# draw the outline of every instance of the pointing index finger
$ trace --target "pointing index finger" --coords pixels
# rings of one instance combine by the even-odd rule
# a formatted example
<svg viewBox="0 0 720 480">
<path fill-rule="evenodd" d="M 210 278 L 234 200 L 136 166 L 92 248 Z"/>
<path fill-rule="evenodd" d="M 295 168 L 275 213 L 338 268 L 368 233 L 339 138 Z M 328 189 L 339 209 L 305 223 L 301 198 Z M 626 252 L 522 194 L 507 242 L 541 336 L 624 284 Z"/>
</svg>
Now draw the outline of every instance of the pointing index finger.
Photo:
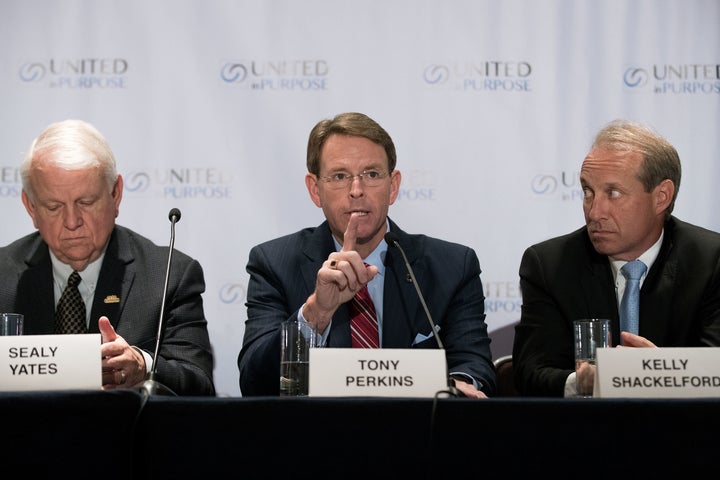
<svg viewBox="0 0 720 480">
<path fill-rule="evenodd" d="M 349 220 L 343 239 L 342 251 L 351 251 L 355 250 L 356 239 L 357 237 L 358 222 L 359 222 L 357 213 L 352 213 Z"/>
</svg>

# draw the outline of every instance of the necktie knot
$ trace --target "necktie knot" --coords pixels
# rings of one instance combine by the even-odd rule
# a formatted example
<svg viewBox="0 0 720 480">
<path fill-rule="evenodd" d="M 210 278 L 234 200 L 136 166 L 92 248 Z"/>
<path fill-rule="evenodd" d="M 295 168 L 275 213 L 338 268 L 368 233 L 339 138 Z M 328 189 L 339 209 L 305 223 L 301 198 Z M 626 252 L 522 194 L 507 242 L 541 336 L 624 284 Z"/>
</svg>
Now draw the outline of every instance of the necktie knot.
<svg viewBox="0 0 720 480">
<path fill-rule="evenodd" d="M 81 278 L 78 272 L 77 271 L 73 271 L 71 275 L 69 276 L 68 281 L 68 285 L 71 287 L 78 287 L 76 286 L 80 284 Z"/>
<path fill-rule="evenodd" d="M 621 272 L 627 280 L 639 280 L 646 271 L 647 267 L 642 261 L 638 260 L 634 260 L 625 264 L 621 269 Z"/>
</svg>

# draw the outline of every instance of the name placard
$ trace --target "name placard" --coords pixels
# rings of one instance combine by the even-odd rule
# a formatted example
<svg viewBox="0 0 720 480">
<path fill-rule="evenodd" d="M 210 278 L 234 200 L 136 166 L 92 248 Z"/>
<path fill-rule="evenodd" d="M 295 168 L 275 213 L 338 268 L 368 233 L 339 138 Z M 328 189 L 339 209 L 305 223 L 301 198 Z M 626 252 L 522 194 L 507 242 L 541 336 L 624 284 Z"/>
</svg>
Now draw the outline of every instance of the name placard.
<svg viewBox="0 0 720 480">
<path fill-rule="evenodd" d="M 639 398 L 679 398 L 720 397 L 720 348 L 597 348 L 597 370 L 595 380 L 594 396 L 610 398 L 624 397 Z"/>
<path fill-rule="evenodd" d="M 0 336 L 0 391 L 28 391 L 73 389 L 94 390 L 101 390 L 101 334 L 71 334 L 69 335 L 38 335 Z"/>
<path fill-rule="evenodd" d="M 439 391 L 447 389 L 447 367 L 444 349 L 368 349 L 346 348 L 312 348 L 310 352 L 309 371 L 309 396 L 349 396 L 410 397 L 433 397 Z"/>
</svg>

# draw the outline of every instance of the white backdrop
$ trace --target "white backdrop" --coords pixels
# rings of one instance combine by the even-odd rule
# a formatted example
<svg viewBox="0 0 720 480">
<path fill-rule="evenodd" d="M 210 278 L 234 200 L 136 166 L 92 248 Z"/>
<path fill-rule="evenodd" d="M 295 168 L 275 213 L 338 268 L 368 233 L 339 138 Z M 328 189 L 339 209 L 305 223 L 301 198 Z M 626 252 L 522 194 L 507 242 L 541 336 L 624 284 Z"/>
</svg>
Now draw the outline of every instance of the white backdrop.
<svg viewBox="0 0 720 480">
<path fill-rule="evenodd" d="M 216 358 L 215 383 L 220 396 L 240 396 L 236 362 L 244 330 L 247 255 L 253 244 L 322 222 L 321 211 L 311 203 L 304 186 L 306 136 L 317 121 L 343 111 L 361 111 L 376 119 L 395 139 L 403 182 L 400 197 L 389 213 L 406 231 L 433 235 L 467 244 L 478 251 L 485 288 L 487 317 L 495 357 L 509 353 L 508 332 L 519 317 L 518 264 L 523 251 L 530 244 L 577 228 L 582 222 L 578 169 L 597 128 L 620 116 L 651 124 L 676 145 L 683 162 L 683 177 L 675 213 L 683 219 L 719 231 L 720 219 L 713 193 L 720 178 L 720 6 L 717 0 L 421 0 L 154 0 L 3 0 L 0 4 L 0 176 L 1 246 L 33 230 L 21 203 L 18 164 L 33 138 L 49 123 L 71 117 L 90 121 L 104 133 L 115 152 L 127 185 L 118 221 L 166 246 L 169 241 L 168 209 L 178 207 L 183 214 L 176 228 L 176 247 L 197 258 L 205 269 L 207 285 L 204 301 Z"/>
</svg>

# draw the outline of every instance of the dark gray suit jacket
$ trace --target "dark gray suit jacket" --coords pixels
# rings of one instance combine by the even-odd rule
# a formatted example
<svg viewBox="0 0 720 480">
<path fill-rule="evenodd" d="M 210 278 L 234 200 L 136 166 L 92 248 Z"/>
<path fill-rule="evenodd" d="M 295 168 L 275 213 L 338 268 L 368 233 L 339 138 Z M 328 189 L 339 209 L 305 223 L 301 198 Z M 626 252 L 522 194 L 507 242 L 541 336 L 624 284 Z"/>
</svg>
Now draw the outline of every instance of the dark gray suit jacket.
<svg viewBox="0 0 720 480">
<path fill-rule="evenodd" d="M 521 394 L 536 396 L 563 396 L 565 380 L 574 371 L 573 320 L 583 318 L 610 318 L 613 345 L 619 345 L 619 315 L 612 271 L 607 256 L 598 254 L 590 241 L 586 228 L 582 227 L 574 232 L 530 246 L 523 255 L 519 271 L 523 302 L 521 319 L 515 330 L 513 361 L 516 385 Z M 666 222 L 663 242 L 658 256 L 641 287 L 639 334 L 660 347 L 720 346 L 720 234 L 681 221 L 673 217 Z"/>
<path fill-rule="evenodd" d="M 246 322 L 243 345 L 238 357 L 241 392 L 245 395 L 279 395 L 280 349 L 280 324 L 287 319 L 297 318 L 298 310 L 314 290 L 317 273 L 323 263 L 335 249 L 329 225 L 325 222 L 316 228 L 309 228 L 259 245 L 251 249 L 247 270 L 250 275 L 247 299 L 248 318 Z M 495 375 L 485 321 L 484 302 L 478 258 L 473 250 L 464 246 L 420 235 L 410 235 L 402 231 L 391 220 L 390 230 L 396 233 L 412 267 L 434 321 L 440 328 L 440 338 L 445 346 L 448 371 L 466 373 L 477 380 L 486 394 L 493 394 L 495 387 Z M 382 348 L 437 348 L 436 338 L 430 336 L 431 328 L 399 252 L 389 249 L 385 260 L 386 268 L 384 283 Z M 328 339 L 328 347 L 351 347 L 348 309 L 344 304 L 334 314 Z M 418 344 L 413 344 L 418 334 L 431 337 Z"/>
<path fill-rule="evenodd" d="M 91 311 L 89 333 L 99 333 L 97 320 L 103 315 L 107 316 L 115 329 L 129 344 L 154 354 L 167 264 L 168 248 L 157 246 L 148 239 L 124 227 L 116 226 L 111 235 L 100 272 Z M 204 276 L 200 264 L 178 250 L 173 253 L 165 312 L 165 332 L 157 360 L 157 380 L 179 395 L 214 395 L 213 374 L 213 358 L 201 296 L 205 289 Z M 54 314 L 55 310 L 52 267 L 48 247 L 36 231 L 0 249 L 0 311 L 11 311 L 25 314 L 24 334 L 54 334 Z"/>
</svg>

